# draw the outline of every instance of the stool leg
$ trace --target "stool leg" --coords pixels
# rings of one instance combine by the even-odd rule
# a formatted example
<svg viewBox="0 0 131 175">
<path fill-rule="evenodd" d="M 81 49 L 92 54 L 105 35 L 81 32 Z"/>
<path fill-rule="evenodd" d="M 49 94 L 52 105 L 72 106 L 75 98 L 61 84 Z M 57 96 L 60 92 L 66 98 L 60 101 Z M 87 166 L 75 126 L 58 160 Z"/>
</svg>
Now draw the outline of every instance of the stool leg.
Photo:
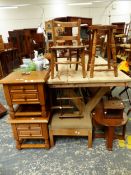
<svg viewBox="0 0 131 175">
<path fill-rule="evenodd" d="M 114 128 L 113 126 L 109 126 L 107 129 L 108 129 L 107 134 L 107 149 L 110 151 L 112 151 L 113 142 L 114 136 L 114 131 L 115 133 Z"/>
<path fill-rule="evenodd" d="M 93 34 L 93 39 L 92 50 L 91 55 L 92 57 L 91 58 L 90 71 L 90 77 L 93 78 L 94 74 L 94 67 L 95 65 L 94 66 L 95 62 L 96 46 L 97 34 L 97 30 L 95 30 Z"/>
<path fill-rule="evenodd" d="M 92 53 L 92 37 L 91 39 L 92 35 L 90 33 L 89 38 L 89 56 L 87 66 L 87 71 L 89 71 L 91 61 Z"/>
<path fill-rule="evenodd" d="M 123 124 L 122 131 L 122 137 L 124 141 L 125 139 L 126 127 L 126 123 L 124 126 Z"/>
<path fill-rule="evenodd" d="M 111 63 L 110 65 L 111 61 L 111 37 L 110 30 L 108 30 L 107 35 L 107 52 L 108 64 L 108 68 L 110 71 L 111 67 Z"/>
<path fill-rule="evenodd" d="M 85 65 L 85 52 L 83 48 L 81 51 L 81 56 L 80 54 L 81 59 L 82 69 L 83 78 L 87 77 L 86 76 Z"/>
</svg>

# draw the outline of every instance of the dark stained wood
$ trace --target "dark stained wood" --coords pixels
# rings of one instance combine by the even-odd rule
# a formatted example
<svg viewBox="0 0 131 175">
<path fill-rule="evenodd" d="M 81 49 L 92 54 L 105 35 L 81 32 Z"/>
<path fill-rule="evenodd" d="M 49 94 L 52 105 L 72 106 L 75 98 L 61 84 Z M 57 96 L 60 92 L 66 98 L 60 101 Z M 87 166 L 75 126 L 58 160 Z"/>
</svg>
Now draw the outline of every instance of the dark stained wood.
<svg viewBox="0 0 131 175">
<path fill-rule="evenodd" d="M 124 112 L 123 114 L 123 118 L 111 119 L 113 118 L 105 118 L 104 115 L 103 103 L 101 103 L 103 102 L 99 103 L 95 109 L 95 110 L 92 115 L 93 119 L 98 125 L 106 127 L 106 133 L 105 137 L 107 141 L 107 148 L 108 150 L 112 150 L 113 140 L 113 139 L 117 137 L 115 134 L 115 128 L 118 127 L 122 127 L 122 135 L 118 138 L 125 139 L 125 131 L 126 125 L 128 118 L 127 120 L 127 116 Z"/>
</svg>

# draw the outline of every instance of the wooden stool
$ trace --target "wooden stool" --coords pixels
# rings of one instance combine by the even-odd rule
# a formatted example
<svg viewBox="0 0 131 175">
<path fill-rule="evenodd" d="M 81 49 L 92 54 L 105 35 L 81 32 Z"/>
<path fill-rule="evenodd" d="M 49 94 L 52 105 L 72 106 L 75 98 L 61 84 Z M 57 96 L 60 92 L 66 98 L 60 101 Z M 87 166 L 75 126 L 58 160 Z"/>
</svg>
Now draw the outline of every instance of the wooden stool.
<svg viewBox="0 0 131 175">
<path fill-rule="evenodd" d="M 116 77 L 118 76 L 116 60 L 116 51 L 114 38 L 113 33 L 113 29 L 117 28 L 115 27 L 117 26 L 109 25 L 93 25 L 89 27 L 92 32 L 90 47 L 90 51 L 88 63 L 87 68 L 88 71 L 90 68 L 90 77 L 93 78 L 94 74 L 94 68 L 96 66 L 108 66 L 108 68 L 106 69 L 99 69 L 95 70 L 96 71 L 114 71 L 114 76 Z M 105 35 L 106 33 L 107 39 L 107 51 L 108 63 L 106 64 L 95 64 L 96 48 L 97 37 L 97 33 L 101 31 L 104 31 Z M 112 55 L 112 59 L 113 63 L 111 63 L 111 53 Z"/>
<path fill-rule="evenodd" d="M 85 136 L 87 137 L 88 135 L 88 148 L 91 148 L 92 146 L 92 125 L 90 115 L 85 116 L 82 118 L 60 118 L 60 114 L 59 113 L 52 115 L 52 119 L 49 128 L 50 145 L 53 146 L 54 146 L 54 136 Z"/>
</svg>

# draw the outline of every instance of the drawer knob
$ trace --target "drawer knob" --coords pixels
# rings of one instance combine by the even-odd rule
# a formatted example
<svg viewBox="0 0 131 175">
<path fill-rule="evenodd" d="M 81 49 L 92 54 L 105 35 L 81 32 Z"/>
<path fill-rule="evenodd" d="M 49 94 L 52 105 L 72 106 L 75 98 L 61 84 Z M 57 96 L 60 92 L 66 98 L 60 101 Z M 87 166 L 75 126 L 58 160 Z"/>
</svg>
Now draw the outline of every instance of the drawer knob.
<svg viewBox="0 0 131 175">
<path fill-rule="evenodd" d="M 24 90 L 24 87 L 22 86 L 19 88 L 22 90 Z"/>
</svg>

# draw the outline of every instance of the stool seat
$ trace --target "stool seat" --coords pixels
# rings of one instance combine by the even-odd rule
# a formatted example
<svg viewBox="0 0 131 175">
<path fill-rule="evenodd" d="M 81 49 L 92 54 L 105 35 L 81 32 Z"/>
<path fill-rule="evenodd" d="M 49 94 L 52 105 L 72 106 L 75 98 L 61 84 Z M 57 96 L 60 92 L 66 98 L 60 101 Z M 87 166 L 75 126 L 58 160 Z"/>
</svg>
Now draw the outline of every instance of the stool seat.
<svg viewBox="0 0 131 175">
<path fill-rule="evenodd" d="M 84 116 L 86 117 L 78 118 L 66 118 L 62 119 L 58 117 L 60 117 L 60 114 L 54 114 L 51 121 L 51 128 L 78 128 L 82 129 L 83 128 L 87 128 L 92 129 L 92 125 L 90 117 Z"/>
<path fill-rule="evenodd" d="M 59 118 L 60 114 L 57 113 L 52 116 L 52 119 L 50 123 L 49 127 L 50 143 L 52 147 L 54 144 L 54 140 L 53 136 L 57 135 L 61 136 L 88 136 L 88 146 L 89 148 L 92 147 L 92 124 L 91 120 L 90 115 L 87 115 L 82 118 L 63 118 L 65 119 Z"/>
</svg>

